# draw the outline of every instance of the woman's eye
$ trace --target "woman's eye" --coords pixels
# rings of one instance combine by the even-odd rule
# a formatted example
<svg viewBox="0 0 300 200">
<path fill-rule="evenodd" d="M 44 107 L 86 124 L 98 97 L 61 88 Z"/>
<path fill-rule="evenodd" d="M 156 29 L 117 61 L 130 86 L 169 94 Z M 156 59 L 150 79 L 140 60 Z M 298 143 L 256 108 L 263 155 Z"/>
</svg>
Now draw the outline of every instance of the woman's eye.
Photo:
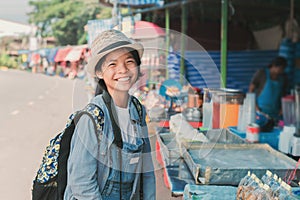
<svg viewBox="0 0 300 200">
<path fill-rule="evenodd" d="M 117 65 L 114 63 L 110 63 L 109 62 L 108 67 L 113 67 Z"/>
<path fill-rule="evenodd" d="M 133 60 L 129 60 L 125 63 L 130 64 L 134 64 L 136 62 Z"/>
</svg>

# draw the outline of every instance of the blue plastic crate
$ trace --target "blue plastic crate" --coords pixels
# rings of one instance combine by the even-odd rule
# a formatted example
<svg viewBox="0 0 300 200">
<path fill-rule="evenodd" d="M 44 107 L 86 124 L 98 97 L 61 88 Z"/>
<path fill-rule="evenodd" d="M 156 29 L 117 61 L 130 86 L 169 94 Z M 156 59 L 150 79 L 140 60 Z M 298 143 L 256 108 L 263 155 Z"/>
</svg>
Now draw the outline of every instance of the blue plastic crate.
<svg viewBox="0 0 300 200">
<path fill-rule="evenodd" d="M 259 143 L 266 143 L 270 145 L 273 148 L 277 150 L 278 150 L 279 136 L 281 131 L 280 128 L 275 127 L 272 132 L 260 132 L 259 135 Z M 246 139 L 246 134 L 245 132 L 241 132 L 237 130 L 237 127 L 229 127 L 229 130 L 233 133 L 239 136 L 244 139 Z"/>
</svg>

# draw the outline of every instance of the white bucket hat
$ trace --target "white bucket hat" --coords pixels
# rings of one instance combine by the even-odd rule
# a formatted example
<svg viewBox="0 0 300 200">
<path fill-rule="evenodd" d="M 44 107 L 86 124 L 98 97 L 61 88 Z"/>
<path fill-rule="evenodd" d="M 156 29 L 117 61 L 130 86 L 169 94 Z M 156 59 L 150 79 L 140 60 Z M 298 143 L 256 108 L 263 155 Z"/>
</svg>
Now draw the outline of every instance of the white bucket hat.
<svg viewBox="0 0 300 200">
<path fill-rule="evenodd" d="M 90 59 L 87 64 L 87 72 L 91 74 L 93 76 L 95 76 L 95 68 L 100 59 L 109 53 L 115 50 L 126 47 L 129 47 L 137 51 L 139 55 L 140 59 L 141 59 L 144 51 L 143 45 L 134 41 L 130 39 L 124 34 L 117 30 L 115 30 L 111 29 L 113 30 L 108 30 L 103 32 L 96 37 L 93 41 L 91 45 L 91 53 L 92 55 Z"/>
</svg>

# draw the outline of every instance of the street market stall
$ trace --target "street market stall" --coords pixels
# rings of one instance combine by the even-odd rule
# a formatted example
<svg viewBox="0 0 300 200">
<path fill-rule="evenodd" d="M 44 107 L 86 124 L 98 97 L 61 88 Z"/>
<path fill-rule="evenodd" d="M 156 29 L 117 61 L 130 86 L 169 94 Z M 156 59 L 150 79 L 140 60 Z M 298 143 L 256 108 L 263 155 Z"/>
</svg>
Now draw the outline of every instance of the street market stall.
<svg viewBox="0 0 300 200">
<path fill-rule="evenodd" d="M 257 132 L 257 141 L 250 140 L 248 130 L 242 130 L 240 120 L 247 121 L 244 125 L 247 129 L 248 120 L 251 120 L 251 111 L 255 113 L 255 107 L 251 104 L 252 95 L 247 93 L 246 95 L 235 90 L 213 89 L 209 89 L 210 99 L 212 106 L 210 111 L 211 115 L 208 127 L 203 127 L 204 123 L 197 127 L 192 125 L 184 114 L 184 108 L 181 113 L 167 112 L 168 119 L 161 119 L 156 130 L 157 138 L 156 144 L 157 158 L 158 163 L 164 168 L 164 180 L 165 184 L 170 190 L 172 196 L 182 196 L 186 199 L 198 198 L 205 199 L 223 199 L 215 193 L 217 191 L 230 199 L 238 198 L 243 200 L 249 194 L 248 189 L 253 194 L 260 190 L 259 195 L 269 196 L 284 195 L 290 199 L 298 199 L 300 189 L 298 183 L 300 178 L 299 163 L 295 157 L 291 156 L 291 149 L 287 152 L 281 152 L 280 148 L 283 138 L 286 139 L 281 128 L 277 125 L 269 131 L 265 132 Z M 243 180 L 250 177 L 249 172 L 254 177 L 257 182 L 255 189 L 249 189 L 249 187 Z M 266 176 L 275 177 L 274 181 L 282 190 L 277 189 L 275 191 L 271 183 L 266 181 Z M 237 119 L 234 124 L 225 124 L 228 114 L 233 115 L 237 115 Z M 245 106 L 244 113 L 246 113 L 245 117 L 239 117 L 241 110 L 232 110 L 231 105 L 237 105 L 237 108 Z M 217 117 L 218 121 L 218 126 L 212 126 Z M 296 95 L 299 100 L 298 91 L 296 88 Z M 207 115 L 207 111 L 203 111 L 203 116 Z M 213 109 L 218 109 L 218 115 Z M 260 184 L 266 185 L 263 188 Z M 214 105 L 218 102 L 218 106 Z"/>
</svg>

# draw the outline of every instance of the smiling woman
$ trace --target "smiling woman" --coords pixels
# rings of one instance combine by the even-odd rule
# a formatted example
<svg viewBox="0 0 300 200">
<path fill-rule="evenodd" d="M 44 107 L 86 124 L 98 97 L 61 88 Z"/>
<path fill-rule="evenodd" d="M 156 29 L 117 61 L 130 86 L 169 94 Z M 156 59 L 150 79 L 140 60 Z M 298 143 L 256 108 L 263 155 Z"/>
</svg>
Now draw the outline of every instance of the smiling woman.
<svg viewBox="0 0 300 200">
<path fill-rule="evenodd" d="M 92 57 L 87 65 L 87 70 L 90 74 L 98 79 L 103 89 L 103 93 L 94 97 L 90 102 L 101 108 L 103 112 L 102 120 L 104 121 L 104 125 L 100 133 L 94 131 L 92 120 L 88 117 L 84 116 L 78 120 L 71 143 L 70 154 L 68 162 L 68 181 L 64 198 L 65 200 L 74 199 L 140 199 L 141 197 L 152 200 L 156 198 L 155 189 L 156 191 L 154 171 L 147 125 L 145 118 L 146 115 L 144 106 L 134 97 L 128 93 L 133 85 L 141 75 L 140 70 L 141 59 L 144 49 L 142 45 L 131 40 L 121 32 L 116 30 L 109 30 L 103 32 L 95 38 L 91 46 Z"/>
</svg>

